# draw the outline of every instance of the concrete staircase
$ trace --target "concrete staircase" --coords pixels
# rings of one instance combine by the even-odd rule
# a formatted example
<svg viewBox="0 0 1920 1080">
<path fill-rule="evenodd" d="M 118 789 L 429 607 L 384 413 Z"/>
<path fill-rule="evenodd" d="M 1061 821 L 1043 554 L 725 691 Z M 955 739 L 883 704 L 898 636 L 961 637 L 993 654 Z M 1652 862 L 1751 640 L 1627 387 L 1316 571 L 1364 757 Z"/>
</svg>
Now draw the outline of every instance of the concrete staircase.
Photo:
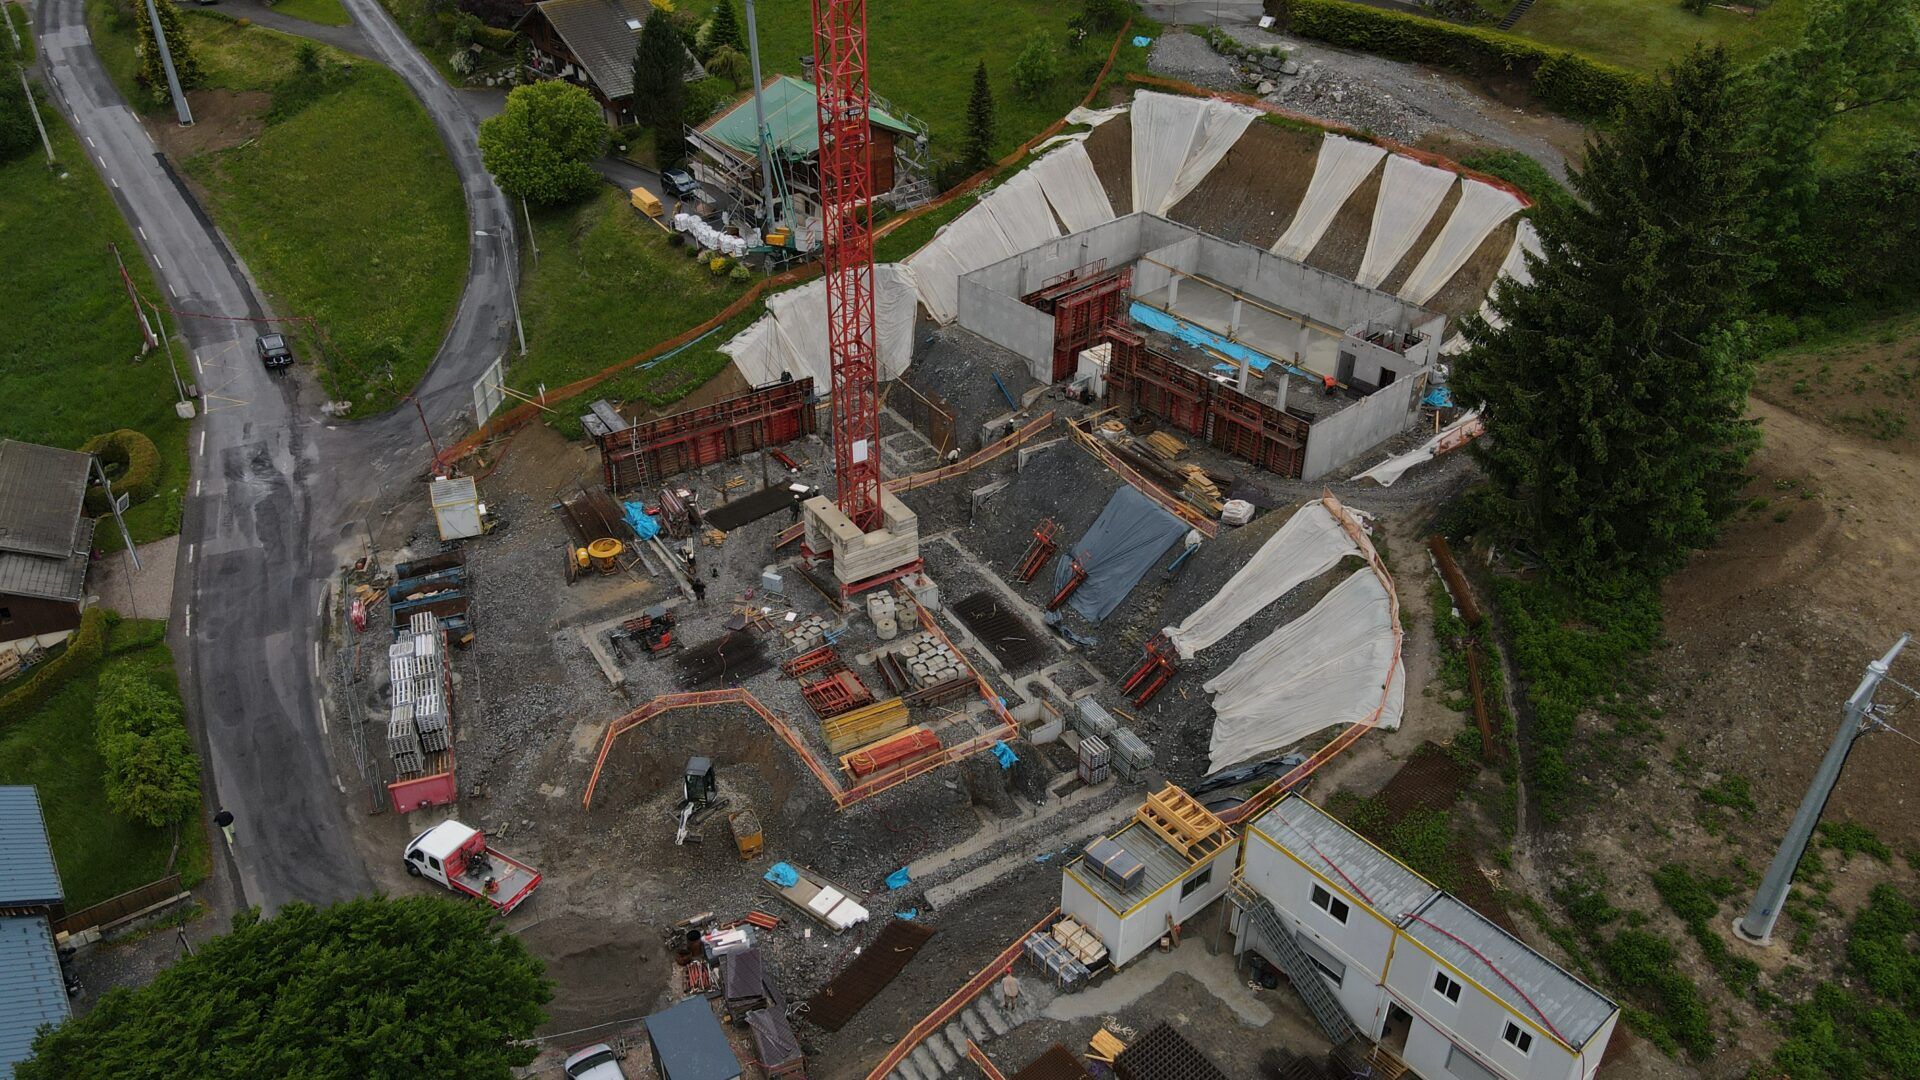
<svg viewBox="0 0 1920 1080">
<path fill-rule="evenodd" d="M 1276 962 L 1335 1047 L 1343 1045 L 1358 1036 L 1358 1031 L 1344 1008 L 1332 994 L 1319 970 L 1300 948 L 1269 900 L 1240 883 L 1236 883 L 1235 896 L 1246 914 L 1248 930 L 1267 945 L 1266 953 Z"/>
<path fill-rule="evenodd" d="M 1502 31 L 1509 31 L 1513 26 L 1530 8 L 1535 0 L 1517 0 L 1497 24 L 1496 29 Z"/>
<path fill-rule="evenodd" d="M 991 987 L 958 1013 L 942 1028 L 932 1033 L 909 1053 L 888 1076 L 887 1080 L 945 1080 L 950 1077 L 970 1079 L 978 1075 L 978 1069 L 965 1060 L 968 1039 L 986 1048 L 990 1041 L 1037 1017 L 1042 1007 L 1033 995 L 1022 992 L 1011 1007 L 996 1005 L 997 990 Z"/>
</svg>

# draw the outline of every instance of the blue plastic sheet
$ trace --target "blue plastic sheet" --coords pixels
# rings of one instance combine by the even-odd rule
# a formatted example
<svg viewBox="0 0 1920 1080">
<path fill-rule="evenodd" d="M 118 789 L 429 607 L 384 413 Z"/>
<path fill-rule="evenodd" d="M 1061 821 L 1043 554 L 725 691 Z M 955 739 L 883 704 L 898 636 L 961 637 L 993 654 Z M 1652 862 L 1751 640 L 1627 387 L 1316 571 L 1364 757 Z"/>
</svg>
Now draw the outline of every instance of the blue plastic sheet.
<svg viewBox="0 0 1920 1080">
<path fill-rule="evenodd" d="M 1120 486 L 1082 538 L 1056 560 L 1054 591 L 1064 588 L 1072 575 L 1072 563 L 1077 560 L 1087 575 L 1068 601 L 1073 610 L 1091 622 L 1099 622 L 1119 606 L 1144 575 L 1174 543 L 1184 537 L 1191 527 L 1130 485 Z"/>
<path fill-rule="evenodd" d="M 1149 45 L 1152 39 L 1147 36 L 1135 36 L 1132 40 L 1132 45 L 1136 47 L 1145 47 Z"/>
<path fill-rule="evenodd" d="M 1216 332 L 1193 324 L 1155 308 L 1137 302 L 1131 305 L 1130 314 L 1134 321 L 1170 335 L 1188 344 L 1210 349 L 1239 361 L 1244 360 L 1252 370 L 1263 372 L 1276 363 L 1282 363 L 1283 367 L 1292 367 L 1254 350 L 1242 343 L 1230 341 Z M 1215 369 L 1228 373 L 1237 372 L 1237 367 L 1232 364 L 1216 364 Z"/>
<path fill-rule="evenodd" d="M 656 519 L 645 512 L 644 504 L 639 502 L 625 502 L 623 504 L 625 520 L 634 530 L 638 538 L 643 541 L 658 535 L 661 530 L 661 525 Z"/>
<path fill-rule="evenodd" d="M 897 890 L 906 886 L 910 881 L 909 868 L 903 867 L 888 876 L 885 883 L 890 890 Z"/>
<path fill-rule="evenodd" d="M 900 910 L 894 914 L 896 918 L 906 921 L 911 921 L 916 919 L 918 914 L 918 908 Z"/>
<path fill-rule="evenodd" d="M 1429 390 L 1423 399 L 1423 404 L 1431 407 L 1442 408 L 1452 408 L 1455 403 L 1449 387 L 1439 386 Z"/>
<path fill-rule="evenodd" d="M 799 877 L 797 870 L 785 862 L 777 862 L 764 874 L 764 879 L 769 882 L 781 887 L 791 887 L 797 884 Z"/>
<path fill-rule="evenodd" d="M 1014 751 L 1003 741 L 996 741 L 991 748 L 1002 769 L 1010 768 L 1018 759 Z"/>
</svg>

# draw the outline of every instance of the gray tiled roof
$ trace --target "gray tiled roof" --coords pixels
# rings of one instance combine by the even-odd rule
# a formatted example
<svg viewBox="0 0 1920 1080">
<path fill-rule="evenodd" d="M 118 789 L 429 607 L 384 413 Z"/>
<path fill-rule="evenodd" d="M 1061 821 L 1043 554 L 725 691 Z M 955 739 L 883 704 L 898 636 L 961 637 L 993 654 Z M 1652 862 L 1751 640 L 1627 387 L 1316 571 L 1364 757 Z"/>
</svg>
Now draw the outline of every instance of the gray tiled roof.
<svg viewBox="0 0 1920 1080">
<path fill-rule="evenodd" d="M 56 903 L 64 898 L 36 788 L 25 785 L 0 786 L 0 906 Z"/>
<path fill-rule="evenodd" d="M 619 100 L 633 94 L 632 69 L 637 48 L 639 28 L 654 10 L 648 0 L 544 0 L 535 5 L 585 70 L 589 78 L 609 100 Z"/>
<path fill-rule="evenodd" d="M 0 917 L 0 1080 L 12 1080 L 15 1065 L 29 1057 L 33 1037 L 42 1025 L 63 1023 L 70 1015 L 65 986 L 49 924 L 43 916 Z"/>
<path fill-rule="evenodd" d="M 0 440 L 0 551 L 64 558 L 75 551 L 76 523 L 81 517 L 87 482 L 89 455 L 11 440 Z"/>
<path fill-rule="evenodd" d="M 1407 934 L 1506 1003 L 1511 1012 L 1545 1025 L 1576 1050 L 1583 1048 L 1617 1008 L 1615 1003 L 1450 895 L 1441 892 L 1403 928 Z"/>
<path fill-rule="evenodd" d="M 64 558 L 59 558 L 0 551 L 0 594 L 38 597 L 51 600 L 80 601 L 85 595 L 85 580 L 90 564 L 90 549 L 96 522 L 81 517 L 75 539 L 76 551 Z"/>
<path fill-rule="evenodd" d="M 1317 874 L 1332 881 L 1389 920 L 1398 923 L 1438 893 L 1436 887 L 1303 798 L 1290 796 L 1259 817 L 1253 825 L 1260 833 L 1288 851 Z"/>
</svg>

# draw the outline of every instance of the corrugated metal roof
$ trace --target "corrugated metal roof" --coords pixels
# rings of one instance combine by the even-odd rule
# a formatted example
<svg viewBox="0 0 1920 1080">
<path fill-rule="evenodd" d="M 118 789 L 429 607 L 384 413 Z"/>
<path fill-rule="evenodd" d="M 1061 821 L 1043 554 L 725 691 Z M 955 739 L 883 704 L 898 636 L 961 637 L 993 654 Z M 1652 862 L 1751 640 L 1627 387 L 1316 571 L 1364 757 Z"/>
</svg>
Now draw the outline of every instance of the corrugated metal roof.
<svg viewBox="0 0 1920 1080">
<path fill-rule="evenodd" d="M 1436 887 L 1297 794 L 1286 798 L 1256 820 L 1253 827 L 1317 873 L 1341 886 L 1343 891 L 1354 894 L 1387 919 L 1397 923 L 1429 901 L 1438 891 Z"/>
<path fill-rule="evenodd" d="M 809 157 L 818 151 L 818 104 L 814 86 L 797 78 L 782 75 L 769 78 L 763 86 L 761 95 L 770 137 L 770 152 L 796 157 Z M 750 93 L 732 108 L 711 121 L 702 129 L 705 134 L 748 157 L 757 155 L 758 144 L 752 98 Z M 881 109 L 870 105 L 869 112 L 871 124 L 908 136 L 918 135 L 915 129 Z"/>
<path fill-rule="evenodd" d="M 0 440 L 0 550 L 55 557 L 69 556 L 75 549 L 76 520 L 81 519 L 90 459 L 86 454 L 11 440 Z"/>
<path fill-rule="evenodd" d="M 95 521 L 83 517 L 78 520 L 74 540 L 74 552 L 62 558 L 0 551 L 0 594 L 36 597 L 53 600 L 79 602 L 85 595 L 85 579 L 90 566 L 90 549 L 95 527 Z"/>
<path fill-rule="evenodd" d="M 1405 925 L 1405 933 L 1505 1002 L 1511 1011 L 1545 1026 L 1578 1051 L 1619 1007 L 1612 1001 L 1444 891 L 1438 894 Z"/>
<path fill-rule="evenodd" d="M 70 1015 L 67 994 L 48 920 L 40 916 L 0 917 L 0 1080 L 12 1080 L 15 1065 L 29 1057 L 33 1038 L 42 1025 L 63 1023 Z"/>
<path fill-rule="evenodd" d="M 1124 914 L 1160 889 L 1184 876 L 1195 864 L 1155 832 L 1136 821 L 1127 825 L 1109 838 L 1123 850 L 1141 862 L 1145 870 L 1133 888 L 1123 890 L 1111 883 L 1098 871 L 1086 865 L 1084 853 L 1076 856 L 1067 866 L 1078 880 L 1113 909 Z"/>
<path fill-rule="evenodd" d="M 644 1023 L 667 1080 L 738 1080 L 744 1073 L 706 997 L 693 997 L 645 1018 Z"/>
<path fill-rule="evenodd" d="M 53 904 L 65 899 L 53 856 L 36 787 L 24 785 L 0 785 L 0 905 Z"/>
</svg>

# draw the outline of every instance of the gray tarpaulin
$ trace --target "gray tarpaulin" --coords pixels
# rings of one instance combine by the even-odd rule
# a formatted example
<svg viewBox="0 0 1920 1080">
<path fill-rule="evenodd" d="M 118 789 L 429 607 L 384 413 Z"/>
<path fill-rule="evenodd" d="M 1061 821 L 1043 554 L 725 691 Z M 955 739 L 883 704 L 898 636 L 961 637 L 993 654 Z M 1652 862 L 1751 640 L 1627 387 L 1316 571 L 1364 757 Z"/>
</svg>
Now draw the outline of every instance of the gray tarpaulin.
<svg viewBox="0 0 1920 1080">
<path fill-rule="evenodd" d="M 1072 561 L 1078 560 L 1088 575 L 1071 597 L 1070 607 L 1089 621 L 1099 622 L 1112 612 L 1163 554 L 1189 531 L 1189 526 L 1131 486 L 1122 486 L 1114 495 L 1081 540 L 1057 559 L 1054 588 L 1057 592 L 1070 578 Z"/>
<path fill-rule="evenodd" d="M 752 1031 L 756 1049 L 756 1060 L 765 1068 L 778 1067 L 801 1057 L 802 1051 L 788 1022 L 781 1012 L 771 1009 L 761 1009 L 747 1014 L 746 1020 Z"/>
</svg>

